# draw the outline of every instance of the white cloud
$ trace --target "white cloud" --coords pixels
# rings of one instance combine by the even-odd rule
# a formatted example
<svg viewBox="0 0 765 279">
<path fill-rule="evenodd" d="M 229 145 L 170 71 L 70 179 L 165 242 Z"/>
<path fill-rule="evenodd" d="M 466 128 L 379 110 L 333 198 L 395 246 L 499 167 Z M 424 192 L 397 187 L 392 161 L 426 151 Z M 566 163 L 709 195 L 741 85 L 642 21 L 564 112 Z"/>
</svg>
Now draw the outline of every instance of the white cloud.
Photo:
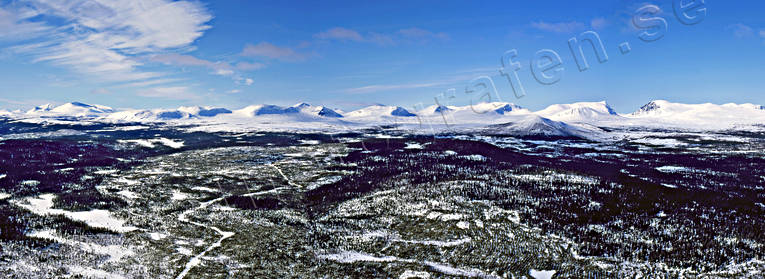
<svg viewBox="0 0 765 279">
<path fill-rule="evenodd" d="M 395 41 L 394 40 L 391 36 L 383 34 L 377 33 L 370 33 L 367 40 L 375 44 L 383 46 L 395 45 Z"/>
<path fill-rule="evenodd" d="M 219 69 L 215 70 L 214 74 L 224 76 L 229 76 L 234 74 L 234 71 L 229 69 Z"/>
<path fill-rule="evenodd" d="M 315 34 L 314 37 L 320 39 L 331 39 L 345 41 L 355 41 L 360 42 L 364 40 L 363 36 L 359 33 L 357 31 L 341 27 L 336 27 L 326 31 Z"/>
<path fill-rule="evenodd" d="M 761 30 L 759 33 L 760 37 L 765 38 L 765 30 Z"/>
<path fill-rule="evenodd" d="M 599 17 L 600 18 L 595 18 L 591 20 L 590 25 L 593 29 L 600 30 L 604 29 L 608 24 L 608 22 L 605 18 Z"/>
<path fill-rule="evenodd" d="M 211 74 L 225 76 L 233 77 L 235 81 L 242 79 L 237 75 L 235 70 L 247 71 L 260 69 L 265 67 L 265 64 L 255 63 L 241 62 L 233 66 L 227 62 L 223 62 L 221 61 L 215 62 L 198 58 L 190 55 L 185 55 L 173 53 L 163 54 L 153 55 L 148 58 L 149 61 L 166 64 L 167 65 L 198 67 L 205 67 L 212 70 Z"/>
<path fill-rule="evenodd" d="M 385 85 L 373 85 L 348 89 L 344 90 L 345 93 L 352 94 L 364 94 L 385 91 L 409 89 L 428 88 L 443 85 L 443 83 L 421 83 L 417 84 L 407 84 Z"/>
<path fill-rule="evenodd" d="M 28 10 L 26 14 L 43 15 L 46 22 L 33 23 L 24 19 L 13 24 L 26 24 L 27 28 L 39 31 L 34 37 L 35 42 L 13 47 L 12 50 L 20 54 L 32 55 L 35 62 L 49 62 L 104 81 L 136 81 L 159 77 L 165 74 L 141 70 L 143 64 L 135 59 L 135 55 L 140 54 L 187 48 L 209 28 L 206 23 L 213 18 L 199 2 L 159 0 L 125 1 L 57 0 L 42 0 L 34 1 L 22 0 L 16 5 L 5 6 L 21 11 L 22 6 Z"/>
<path fill-rule="evenodd" d="M 573 33 L 585 29 L 586 27 L 584 23 L 574 21 L 570 22 L 550 23 L 541 21 L 539 22 L 535 22 L 531 23 L 531 26 L 539 30 L 558 33 Z"/>
<path fill-rule="evenodd" d="M 133 82 L 126 83 L 116 86 L 116 88 L 124 88 L 143 87 L 164 84 L 173 83 L 183 81 L 186 79 L 168 78 L 159 78 L 157 79 L 151 79 Z"/>
<path fill-rule="evenodd" d="M 449 38 L 448 34 L 443 32 L 436 33 L 426 30 L 418 28 L 409 28 L 405 29 L 402 29 L 397 32 L 405 37 L 415 39 L 419 39 L 423 40 L 430 39 L 435 39 L 448 40 Z"/>
<path fill-rule="evenodd" d="M 43 33 L 49 32 L 52 28 L 40 22 L 30 22 L 29 19 L 38 15 L 38 13 L 33 10 L 26 8 L 12 7 L 9 9 L 0 8 L 0 41 L 11 40 L 19 40 L 39 36 Z"/>
<path fill-rule="evenodd" d="M 241 54 L 242 56 L 257 57 L 263 57 L 273 59 L 283 60 L 288 61 L 294 61 L 304 59 L 303 55 L 300 54 L 289 48 L 284 47 L 280 47 L 267 42 L 262 42 L 256 45 L 246 45 Z"/>
<path fill-rule="evenodd" d="M 149 60 L 153 62 L 157 62 L 169 65 L 186 66 L 196 66 L 211 67 L 215 65 L 216 63 L 210 61 L 197 58 L 193 56 L 173 53 L 167 54 L 159 54 L 150 56 Z"/>
<path fill-rule="evenodd" d="M 109 94 L 112 92 L 105 88 L 98 88 L 91 91 L 92 94 Z"/>
<path fill-rule="evenodd" d="M 437 33 L 418 28 L 414 28 L 402 29 L 397 32 L 388 34 L 373 32 L 368 32 L 365 37 L 359 32 L 351 29 L 340 27 L 336 27 L 316 34 L 315 33 L 314 38 L 322 40 L 332 40 L 346 42 L 350 41 L 355 42 L 373 43 L 382 46 L 389 46 L 396 45 L 398 41 L 404 39 L 422 41 L 427 41 L 433 39 L 446 40 L 450 39 L 447 33 L 441 32 Z"/>
<path fill-rule="evenodd" d="M 152 88 L 140 91 L 137 94 L 144 97 L 159 98 L 179 100 L 193 100 L 201 98 L 194 93 L 190 92 L 188 87 L 179 86 L 177 87 L 160 87 Z"/>
<path fill-rule="evenodd" d="M 234 79 L 236 84 L 241 85 L 245 85 L 249 86 L 253 84 L 254 84 L 254 80 L 250 78 L 240 77 L 242 76 L 236 76 Z"/>
<path fill-rule="evenodd" d="M 232 89 L 234 90 L 229 90 L 228 93 L 233 94 L 239 93 L 242 91 L 238 89 Z"/>
<path fill-rule="evenodd" d="M 420 82 L 384 84 L 371 85 L 360 87 L 344 89 L 341 92 L 349 94 L 364 94 L 389 91 L 412 89 L 431 88 L 435 87 L 452 86 L 458 83 L 463 83 L 479 76 L 485 76 L 498 75 L 496 68 L 477 68 L 456 72 L 458 73 L 438 80 L 433 80 L 425 82 Z"/>
<path fill-rule="evenodd" d="M 753 28 L 744 24 L 738 23 L 739 24 L 735 24 L 728 26 L 728 30 L 732 31 L 734 36 L 738 38 L 745 38 L 753 36 L 755 32 Z"/>
<path fill-rule="evenodd" d="M 261 63 L 255 63 L 243 62 L 239 62 L 241 63 L 237 63 L 235 67 L 240 70 L 245 71 L 254 70 L 258 70 L 266 67 L 266 65 Z"/>
</svg>

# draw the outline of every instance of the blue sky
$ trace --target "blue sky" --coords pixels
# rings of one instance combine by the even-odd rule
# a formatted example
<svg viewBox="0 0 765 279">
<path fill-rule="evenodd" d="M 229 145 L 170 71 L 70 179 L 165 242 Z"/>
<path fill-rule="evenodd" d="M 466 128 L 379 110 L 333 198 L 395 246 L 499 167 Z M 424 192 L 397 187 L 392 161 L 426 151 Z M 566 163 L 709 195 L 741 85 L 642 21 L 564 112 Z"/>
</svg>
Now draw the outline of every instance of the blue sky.
<svg viewBox="0 0 765 279">
<path fill-rule="evenodd" d="M 707 15 L 697 25 L 684 25 L 674 16 L 672 1 L 480 1 L 257 1 L 179 1 L 157 0 L 133 1 L 82 0 L 0 1 L 0 108 L 28 108 L 38 104 L 80 101 L 122 108 L 176 107 L 182 105 L 211 105 L 237 108 L 252 104 L 269 103 L 285 105 L 306 102 L 348 109 L 379 103 L 409 107 L 434 104 L 434 97 L 451 88 L 458 89 L 452 105 L 468 104 L 471 100 L 463 93 L 472 78 L 490 75 L 502 100 L 537 110 L 554 103 L 607 100 L 618 112 L 631 112 L 654 98 L 689 103 L 710 102 L 765 103 L 765 19 L 762 15 L 765 5 L 762 1 L 706 1 Z M 591 69 L 580 73 L 569 50 L 568 40 L 588 30 L 599 33 L 610 59 L 599 65 L 591 49 L 584 48 Z M 535 82 L 529 66 L 536 51 L 551 48 L 562 57 L 562 79 L 551 86 Z M 663 10 L 654 16 L 665 18 L 668 27 L 662 39 L 648 43 L 638 39 L 639 30 L 630 23 L 637 10 L 651 3 Z M 515 98 L 507 81 L 498 71 L 503 53 L 515 48 L 523 68 L 517 73 L 527 92 L 523 98 Z M 629 42 L 632 50 L 623 56 L 618 47 L 621 42 Z"/>
</svg>

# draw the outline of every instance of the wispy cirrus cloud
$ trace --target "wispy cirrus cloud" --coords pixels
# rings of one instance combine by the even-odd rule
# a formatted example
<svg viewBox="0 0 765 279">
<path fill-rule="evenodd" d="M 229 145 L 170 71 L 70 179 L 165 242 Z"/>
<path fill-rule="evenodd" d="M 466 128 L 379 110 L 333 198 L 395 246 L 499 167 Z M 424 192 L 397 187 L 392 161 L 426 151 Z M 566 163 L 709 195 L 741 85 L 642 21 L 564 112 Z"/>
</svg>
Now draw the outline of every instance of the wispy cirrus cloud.
<svg viewBox="0 0 765 279">
<path fill-rule="evenodd" d="M 382 46 L 391 46 L 396 45 L 400 42 L 405 40 L 426 41 L 434 39 L 445 40 L 449 40 L 449 35 L 444 32 L 434 32 L 416 27 L 401 29 L 395 32 L 387 33 L 369 32 L 365 35 L 358 31 L 342 27 L 336 27 L 320 32 L 313 36 L 315 39 L 327 41 L 355 42 L 366 43 L 371 43 Z"/>
<path fill-rule="evenodd" d="M 184 81 L 187 79 L 177 78 L 156 78 L 152 79 L 130 82 L 124 83 L 113 86 L 113 88 L 133 88 L 144 87 L 169 84 Z"/>
<path fill-rule="evenodd" d="M 354 41 L 358 42 L 365 41 L 365 38 L 358 32 L 354 30 L 341 27 L 335 27 L 328 30 L 315 34 L 313 38 L 322 39 L 333 40 L 350 41 Z"/>
<path fill-rule="evenodd" d="M 400 29 L 397 33 L 407 38 L 423 40 L 435 39 L 446 40 L 450 38 L 448 34 L 444 32 L 439 32 L 437 33 L 423 29 L 414 27 L 412 28 Z"/>
<path fill-rule="evenodd" d="M 26 35 L 18 45 L 9 48 L 14 54 L 31 56 L 34 63 L 44 62 L 70 69 L 87 77 L 108 82 L 118 82 L 137 81 L 157 78 L 166 74 L 144 70 L 143 63 L 135 56 L 143 54 L 186 49 L 210 27 L 207 23 L 212 19 L 212 15 L 199 2 L 162 0 L 124 1 L 55 0 L 39 0 L 35 1 L 21 0 L 2 6 L 3 13 L 17 15 L 11 18 L 0 16 L 0 25 L 2 30 L 23 30 Z M 12 33 L 0 31 L 0 38 L 12 40 L 20 40 L 18 32 Z M 5 28 L 9 26 L 22 29 Z"/>
<path fill-rule="evenodd" d="M 727 29 L 731 31 L 735 37 L 740 38 L 745 38 L 754 36 L 756 32 L 753 28 L 747 25 L 740 23 L 729 25 Z"/>
<path fill-rule="evenodd" d="M 241 53 L 242 56 L 251 57 L 257 57 L 280 60 L 285 61 L 297 61 L 305 59 L 305 55 L 301 54 L 290 48 L 286 47 L 280 47 L 268 42 L 262 42 L 255 45 L 246 45 Z"/>
<path fill-rule="evenodd" d="M 236 69 L 244 71 L 257 70 L 262 69 L 266 67 L 266 65 L 262 63 L 238 62 L 235 66 Z"/>
<path fill-rule="evenodd" d="M 586 24 L 577 21 L 565 22 L 549 23 L 551 22 L 538 21 L 540 22 L 532 22 L 530 27 L 543 31 L 558 33 L 572 33 L 586 29 Z"/>
<path fill-rule="evenodd" d="M 177 100 L 196 100 L 201 98 L 200 96 L 192 92 L 189 87 L 181 86 L 175 87 L 156 87 L 138 91 L 137 95 L 144 97 L 157 98 Z"/>
<path fill-rule="evenodd" d="M 399 90 L 416 89 L 431 88 L 449 86 L 454 86 L 455 84 L 465 82 L 481 76 L 489 76 L 498 75 L 497 68 L 491 67 L 484 67 L 482 68 L 475 68 L 459 71 L 457 71 L 443 79 L 425 82 L 396 83 L 390 84 L 378 84 L 359 87 L 349 88 L 340 91 L 343 93 L 350 94 L 367 94 L 381 92 L 387 92 Z"/>
<path fill-rule="evenodd" d="M 444 85 L 444 83 L 413 83 L 409 84 L 401 84 L 379 85 L 372 85 L 347 89 L 343 90 L 344 93 L 351 94 L 365 94 L 379 92 L 399 90 L 410 89 L 428 88 L 433 87 Z"/>
<path fill-rule="evenodd" d="M 236 71 L 250 71 L 264 68 L 266 64 L 258 63 L 241 62 L 234 65 L 227 62 L 219 61 L 213 61 L 202 59 L 189 55 L 173 53 L 167 53 L 148 56 L 148 61 L 182 67 L 202 67 L 210 69 L 212 74 L 216 75 L 233 77 L 236 82 L 244 77 Z"/>
<path fill-rule="evenodd" d="M 396 45 L 396 41 L 395 40 L 392 36 L 384 34 L 378 33 L 370 33 L 367 39 L 366 40 L 372 43 L 382 46 L 389 46 Z"/>
<path fill-rule="evenodd" d="M 0 41 L 17 40 L 38 36 L 44 33 L 50 32 L 53 28 L 41 22 L 34 22 L 29 20 L 39 15 L 35 10 L 23 7 L 13 7 L 0 7 Z"/>
<path fill-rule="evenodd" d="M 167 65 L 180 66 L 203 67 L 208 68 L 214 71 L 214 73 L 222 75 L 230 75 L 234 73 L 234 70 L 240 70 L 245 71 L 261 69 L 265 67 L 265 64 L 259 63 L 240 62 L 234 65 L 223 61 L 213 61 L 202 59 L 189 55 L 173 53 L 169 53 L 165 54 L 158 54 L 149 56 L 148 61 L 160 63 Z"/>
<path fill-rule="evenodd" d="M 100 95 L 111 94 L 111 91 L 105 88 L 99 88 L 91 90 L 91 94 L 98 94 Z"/>
<path fill-rule="evenodd" d="M 597 17 L 599 18 L 595 18 L 590 21 L 590 25 L 593 29 L 597 30 L 601 30 L 605 28 L 605 27 L 609 25 L 609 21 L 602 17 Z"/>
</svg>

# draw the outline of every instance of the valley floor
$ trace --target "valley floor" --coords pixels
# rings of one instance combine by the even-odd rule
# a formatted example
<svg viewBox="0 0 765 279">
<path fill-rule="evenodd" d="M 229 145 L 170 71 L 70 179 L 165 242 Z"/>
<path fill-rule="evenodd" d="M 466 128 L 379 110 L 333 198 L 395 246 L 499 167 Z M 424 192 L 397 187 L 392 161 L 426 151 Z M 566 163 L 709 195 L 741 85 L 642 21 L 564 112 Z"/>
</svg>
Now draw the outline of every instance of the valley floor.
<svg viewBox="0 0 765 279">
<path fill-rule="evenodd" d="M 371 138 L 360 135 L 231 135 L 220 138 L 169 133 L 161 136 L 179 140 L 150 147 L 114 137 L 103 146 L 79 138 L 3 141 L 0 156 L 8 173 L 1 179 L 5 196 L 1 196 L 0 273 L 13 278 L 525 278 L 762 278 L 765 271 L 765 164 L 762 135 L 750 135 L 749 142 L 699 141 L 692 137 L 670 136 L 672 140 L 691 144 L 679 147 L 636 142 L 606 144 L 564 139 L 531 140 L 497 137 L 450 136 L 441 138 L 411 137 Z M 11 172 L 9 164 L 22 155 L 32 169 L 37 161 L 44 172 Z M 56 164 L 51 152 L 39 152 L 50 148 L 63 153 Z M 228 144 L 196 146 L 195 142 L 215 141 Z"/>
</svg>

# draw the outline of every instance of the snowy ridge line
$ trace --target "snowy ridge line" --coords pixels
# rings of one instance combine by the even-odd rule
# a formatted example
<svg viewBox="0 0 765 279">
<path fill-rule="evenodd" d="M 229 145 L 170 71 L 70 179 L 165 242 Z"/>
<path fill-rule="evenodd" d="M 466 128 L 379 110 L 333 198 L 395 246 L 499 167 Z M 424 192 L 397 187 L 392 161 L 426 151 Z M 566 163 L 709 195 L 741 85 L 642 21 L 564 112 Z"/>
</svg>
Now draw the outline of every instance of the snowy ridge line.
<svg viewBox="0 0 765 279">
<path fill-rule="evenodd" d="M 505 125 L 508 134 L 538 134 L 556 136 L 575 136 L 599 132 L 594 127 L 677 129 L 710 131 L 731 129 L 748 130 L 765 127 L 765 106 L 752 104 L 685 104 L 655 99 L 633 113 L 623 114 L 617 112 L 604 101 L 551 105 L 539 111 L 532 111 L 511 103 L 498 102 L 482 103 L 465 106 L 430 106 L 417 111 L 395 106 L 375 105 L 347 112 L 322 106 L 314 106 L 304 103 L 286 107 L 274 105 L 255 105 L 236 110 L 208 106 L 204 107 L 180 107 L 176 109 L 116 110 L 108 107 L 74 102 L 55 107 L 51 105 L 40 106 L 28 111 L 0 111 L 0 115 L 19 121 L 39 123 L 148 123 L 174 125 L 197 125 L 196 130 L 205 131 L 301 130 L 341 131 L 379 127 L 393 127 L 405 130 L 429 130 L 422 127 L 427 125 L 435 131 L 464 130 L 477 129 Z"/>
</svg>

